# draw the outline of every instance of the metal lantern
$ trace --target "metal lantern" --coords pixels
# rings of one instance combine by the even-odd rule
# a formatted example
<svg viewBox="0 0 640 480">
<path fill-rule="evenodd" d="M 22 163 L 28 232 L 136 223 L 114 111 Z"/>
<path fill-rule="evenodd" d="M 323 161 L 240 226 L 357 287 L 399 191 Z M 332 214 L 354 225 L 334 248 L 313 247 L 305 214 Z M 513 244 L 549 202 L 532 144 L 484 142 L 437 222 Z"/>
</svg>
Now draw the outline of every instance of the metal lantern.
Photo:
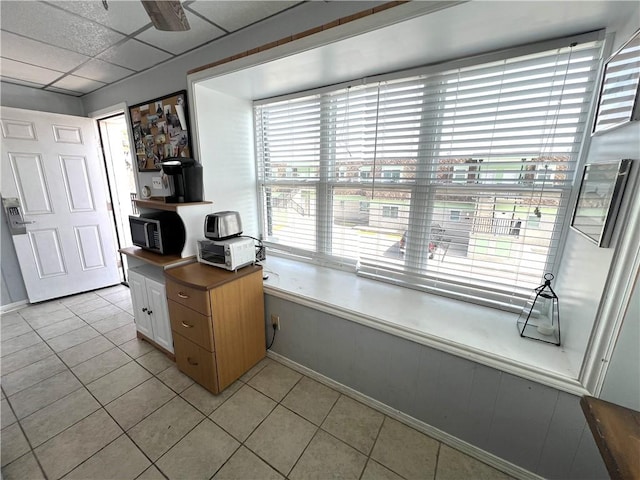
<svg viewBox="0 0 640 480">
<path fill-rule="evenodd" d="M 558 298 L 551 286 L 551 281 L 555 278 L 550 272 L 544 275 L 544 284 L 534 289 L 530 297 L 519 316 L 517 323 L 518 330 L 521 337 L 528 338 L 548 343 L 554 344 L 559 346 L 561 341 Z"/>
</svg>

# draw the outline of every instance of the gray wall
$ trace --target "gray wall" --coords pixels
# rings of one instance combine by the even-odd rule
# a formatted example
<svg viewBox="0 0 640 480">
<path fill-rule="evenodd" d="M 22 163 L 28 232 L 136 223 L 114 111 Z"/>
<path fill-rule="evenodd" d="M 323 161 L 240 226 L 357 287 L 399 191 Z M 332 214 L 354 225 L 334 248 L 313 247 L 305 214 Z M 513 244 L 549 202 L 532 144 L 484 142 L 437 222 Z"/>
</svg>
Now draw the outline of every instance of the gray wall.
<svg viewBox="0 0 640 480">
<path fill-rule="evenodd" d="M 277 353 L 443 431 L 546 478 L 581 479 L 606 478 L 607 474 L 579 405 L 579 397 L 527 380 L 346 320 L 266 294 L 266 319 L 273 313 L 280 316 L 280 327 L 272 350 Z"/>
<path fill-rule="evenodd" d="M 10 107 L 72 115 L 85 116 L 81 100 L 76 97 L 3 82 L 0 86 L 0 105 Z M 8 231 L 5 214 L 3 209 L 0 225 L 1 255 L 0 272 L 1 276 L 0 283 L 0 306 L 5 306 L 10 304 L 27 300 L 27 295 L 11 237 Z"/>
<path fill-rule="evenodd" d="M 0 89 L 0 105 L 11 107 L 82 116 L 125 102 L 131 105 L 187 88 L 187 71 L 253 48 L 360 11 L 385 3 L 380 1 L 345 1 L 341 2 L 307 2 L 275 17 L 242 30 L 157 67 L 79 98 L 3 82 Z M 0 226 L 3 241 L 1 270 L 2 276 L 0 306 L 27 299 L 13 244 L 5 242 L 4 221 Z M 9 287 L 9 282 L 15 283 L 16 287 Z"/>
<path fill-rule="evenodd" d="M 20 269 L 18 263 L 15 250 L 8 227 L 6 215 L 3 208 L 0 208 L 2 212 L 2 220 L 0 223 L 1 275 L 0 306 L 4 306 L 10 304 L 27 300 L 27 295 Z"/>
<path fill-rule="evenodd" d="M 64 114 L 80 116 L 85 116 L 85 111 L 81 99 L 77 97 L 9 83 L 1 82 L 0 89 L 0 105 L 10 107 Z"/>
</svg>

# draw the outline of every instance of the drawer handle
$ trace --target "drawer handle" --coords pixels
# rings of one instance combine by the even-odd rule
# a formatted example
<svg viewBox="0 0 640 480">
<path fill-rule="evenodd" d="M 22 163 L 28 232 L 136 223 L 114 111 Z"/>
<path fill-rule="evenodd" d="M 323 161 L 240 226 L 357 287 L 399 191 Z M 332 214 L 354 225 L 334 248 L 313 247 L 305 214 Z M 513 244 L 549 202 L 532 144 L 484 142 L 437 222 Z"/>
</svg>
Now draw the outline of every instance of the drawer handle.
<svg viewBox="0 0 640 480">
<path fill-rule="evenodd" d="M 194 362 L 190 357 L 187 357 L 187 361 L 190 365 L 194 366 L 198 366 L 198 362 Z"/>
<path fill-rule="evenodd" d="M 178 292 L 177 295 L 181 298 L 186 299 L 190 298 L 190 297 L 182 292 Z"/>
<path fill-rule="evenodd" d="M 183 321 L 181 323 L 183 327 L 188 328 L 193 328 L 194 326 L 195 325 L 191 325 L 187 324 Z"/>
</svg>

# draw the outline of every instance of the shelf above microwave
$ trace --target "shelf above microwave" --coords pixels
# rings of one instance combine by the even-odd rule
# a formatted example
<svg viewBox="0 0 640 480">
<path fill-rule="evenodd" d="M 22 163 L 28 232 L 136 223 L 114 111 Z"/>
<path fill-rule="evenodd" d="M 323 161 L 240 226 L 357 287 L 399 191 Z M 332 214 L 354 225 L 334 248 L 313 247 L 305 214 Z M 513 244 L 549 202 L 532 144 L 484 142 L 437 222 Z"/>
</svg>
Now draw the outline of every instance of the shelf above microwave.
<svg viewBox="0 0 640 480">
<path fill-rule="evenodd" d="M 134 199 L 133 201 L 138 208 L 145 208 L 161 210 L 170 211 L 176 211 L 182 207 L 187 207 L 195 205 L 205 205 L 212 204 L 212 202 L 208 201 L 185 203 L 167 203 L 158 200 L 154 200 Z"/>
<path fill-rule="evenodd" d="M 196 256 L 181 257 L 180 255 L 162 255 L 151 252 L 135 246 L 128 247 L 119 249 L 118 252 L 131 257 L 135 258 L 152 265 L 165 268 L 193 262 L 195 260 Z"/>
</svg>

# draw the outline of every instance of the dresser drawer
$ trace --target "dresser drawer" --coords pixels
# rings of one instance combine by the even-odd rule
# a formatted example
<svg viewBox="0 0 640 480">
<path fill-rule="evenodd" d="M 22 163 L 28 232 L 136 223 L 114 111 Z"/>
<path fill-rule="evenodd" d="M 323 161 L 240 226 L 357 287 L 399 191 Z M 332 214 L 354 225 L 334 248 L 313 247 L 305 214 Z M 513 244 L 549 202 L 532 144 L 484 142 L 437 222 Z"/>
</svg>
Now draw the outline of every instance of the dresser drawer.
<svg viewBox="0 0 640 480">
<path fill-rule="evenodd" d="M 211 317 L 203 315 L 172 300 L 168 300 L 169 314 L 172 330 L 202 347 L 211 352 L 214 352 L 213 339 L 213 332 L 212 328 Z"/>
<path fill-rule="evenodd" d="M 215 393 L 219 393 L 215 360 L 214 354 L 178 334 L 174 334 L 173 338 L 175 351 L 176 363 L 180 371 L 187 375 L 211 392 Z"/>
<path fill-rule="evenodd" d="M 204 315 L 211 316 L 208 291 L 197 289 L 177 283 L 168 279 L 166 283 L 166 290 L 167 298 L 190 308 Z"/>
</svg>

